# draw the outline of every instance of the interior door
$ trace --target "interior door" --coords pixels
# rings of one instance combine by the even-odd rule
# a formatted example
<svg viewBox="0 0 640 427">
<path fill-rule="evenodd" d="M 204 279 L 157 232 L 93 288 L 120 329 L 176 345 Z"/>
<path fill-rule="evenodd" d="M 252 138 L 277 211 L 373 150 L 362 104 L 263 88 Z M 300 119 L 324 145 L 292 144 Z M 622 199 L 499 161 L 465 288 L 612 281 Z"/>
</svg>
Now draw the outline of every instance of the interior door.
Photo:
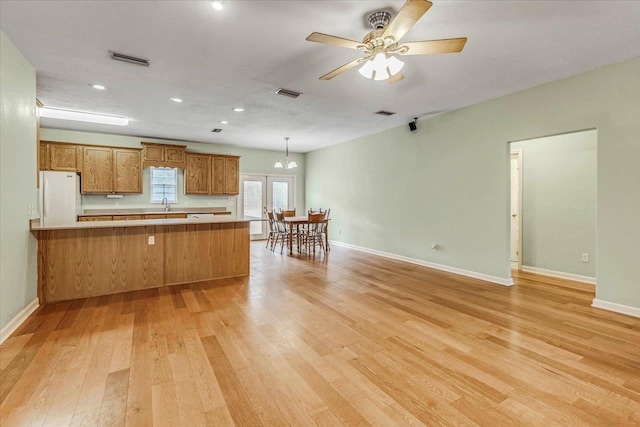
<svg viewBox="0 0 640 427">
<path fill-rule="evenodd" d="M 519 153 L 511 153 L 511 228 L 511 259 L 512 263 L 517 263 L 519 269 L 519 259 L 520 255 L 519 251 L 520 243 L 520 195 L 520 176 Z"/>
<path fill-rule="evenodd" d="M 240 182 L 240 192 L 239 197 L 240 201 L 239 208 L 239 215 L 252 218 L 259 219 L 263 218 L 263 209 L 267 204 L 267 176 L 241 175 Z M 266 239 L 266 233 L 268 225 L 265 221 L 252 221 L 250 224 L 250 236 L 251 240 L 259 240 Z"/>
</svg>

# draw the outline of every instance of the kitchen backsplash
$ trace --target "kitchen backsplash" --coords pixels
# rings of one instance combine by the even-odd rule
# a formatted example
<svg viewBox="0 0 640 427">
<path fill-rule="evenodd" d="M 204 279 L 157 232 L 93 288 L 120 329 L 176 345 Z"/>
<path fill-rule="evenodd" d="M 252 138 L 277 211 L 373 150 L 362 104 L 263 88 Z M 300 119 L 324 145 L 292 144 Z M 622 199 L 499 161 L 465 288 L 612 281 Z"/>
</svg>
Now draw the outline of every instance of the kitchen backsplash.
<svg viewBox="0 0 640 427">
<path fill-rule="evenodd" d="M 82 209 L 111 209 L 142 208 L 147 207 L 158 208 L 162 205 L 158 203 L 150 203 L 150 168 L 143 169 L 143 194 L 123 194 L 123 198 L 107 198 L 106 195 L 95 195 L 91 194 L 82 196 Z M 237 196 L 187 195 L 184 194 L 184 170 L 178 169 L 178 202 L 171 205 L 177 207 L 223 207 L 230 211 L 235 215 L 237 211 Z"/>
</svg>

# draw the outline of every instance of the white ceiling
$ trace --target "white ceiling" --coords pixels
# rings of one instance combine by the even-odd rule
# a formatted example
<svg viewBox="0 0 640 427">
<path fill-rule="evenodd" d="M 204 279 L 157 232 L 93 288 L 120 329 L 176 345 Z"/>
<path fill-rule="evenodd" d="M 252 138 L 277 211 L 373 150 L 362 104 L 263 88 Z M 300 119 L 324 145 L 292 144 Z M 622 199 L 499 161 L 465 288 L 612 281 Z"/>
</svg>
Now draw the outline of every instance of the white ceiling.
<svg viewBox="0 0 640 427">
<path fill-rule="evenodd" d="M 369 30 L 365 20 L 369 13 L 380 9 L 399 11 L 404 1 L 228 1 L 223 12 L 214 11 L 209 1 L 0 1 L 0 27 L 37 70 L 37 96 L 47 106 L 126 116 L 132 121 L 126 128 L 42 119 L 42 126 L 227 144 L 268 149 L 283 149 L 283 136 L 290 136 L 291 151 L 306 152 L 407 123 L 415 116 L 422 117 L 456 109 L 640 55 L 640 1 L 434 1 L 433 7 L 402 40 L 411 41 L 468 36 L 464 51 L 459 54 L 405 57 L 405 80 L 392 85 L 363 78 L 355 69 L 330 81 L 319 81 L 318 77 L 360 56 L 356 51 L 304 41 L 314 31 L 360 40 Z M 110 60 L 108 50 L 150 59 L 152 65 L 147 68 Z M 276 96 L 273 92 L 280 87 L 304 92 L 298 99 Z M 383 117 L 372 114 L 381 109 L 397 112 L 393 117 Z M 109 90 L 101 92 L 88 86 L 92 83 L 104 84 Z M 234 106 L 246 107 L 244 114 L 231 111 Z M 170 97 L 184 98 L 182 105 L 171 102 Z M 210 133 L 215 126 L 225 129 L 221 134 Z"/>
</svg>

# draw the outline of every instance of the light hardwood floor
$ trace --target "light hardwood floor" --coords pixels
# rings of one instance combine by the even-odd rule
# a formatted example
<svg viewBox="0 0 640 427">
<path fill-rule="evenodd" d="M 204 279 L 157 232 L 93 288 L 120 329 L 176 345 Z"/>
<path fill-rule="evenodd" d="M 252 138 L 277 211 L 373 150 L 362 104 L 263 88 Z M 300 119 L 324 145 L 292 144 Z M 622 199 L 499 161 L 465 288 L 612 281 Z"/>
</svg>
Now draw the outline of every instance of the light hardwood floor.
<svg viewBox="0 0 640 427">
<path fill-rule="evenodd" d="M 251 277 L 164 288 L 51 304 L 41 308 L 0 349 L 0 419 L 3 425 L 184 425 L 188 426 L 333 425 L 541 425 L 640 425 L 640 320 L 588 307 L 594 295 L 592 286 L 523 273 L 516 276 L 517 285 L 510 288 L 335 247 L 327 257 L 290 257 L 265 250 L 261 242 L 252 244 Z"/>
</svg>

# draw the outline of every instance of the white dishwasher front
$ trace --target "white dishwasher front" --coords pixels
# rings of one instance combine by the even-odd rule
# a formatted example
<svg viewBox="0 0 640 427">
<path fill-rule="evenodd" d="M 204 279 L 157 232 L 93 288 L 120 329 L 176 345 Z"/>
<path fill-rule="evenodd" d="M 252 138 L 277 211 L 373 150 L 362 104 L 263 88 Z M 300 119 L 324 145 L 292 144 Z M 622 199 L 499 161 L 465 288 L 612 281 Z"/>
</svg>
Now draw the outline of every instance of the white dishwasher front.
<svg viewBox="0 0 640 427">
<path fill-rule="evenodd" d="M 214 216 L 214 214 L 210 213 L 191 213 L 193 214 L 188 214 L 187 217 L 189 219 L 206 219 L 213 218 Z"/>
</svg>

